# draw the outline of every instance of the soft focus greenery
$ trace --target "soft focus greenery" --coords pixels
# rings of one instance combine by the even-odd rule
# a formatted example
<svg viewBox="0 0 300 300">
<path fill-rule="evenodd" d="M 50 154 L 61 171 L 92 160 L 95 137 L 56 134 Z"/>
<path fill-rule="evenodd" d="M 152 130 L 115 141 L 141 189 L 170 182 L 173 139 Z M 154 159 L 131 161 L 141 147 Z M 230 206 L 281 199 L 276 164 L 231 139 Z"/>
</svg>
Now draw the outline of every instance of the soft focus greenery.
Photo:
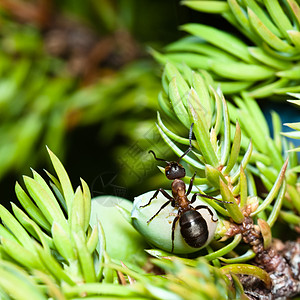
<svg viewBox="0 0 300 300">
<path fill-rule="evenodd" d="M 67 155 L 69 164 L 75 148 L 90 155 L 94 152 L 93 160 L 98 159 L 108 147 L 115 147 L 108 158 L 122 176 L 127 178 L 126 188 L 133 186 L 135 182 L 144 178 L 145 168 L 150 175 L 149 162 L 143 167 L 134 165 L 129 149 L 139 142 L 138 149 L 147 150 L 158 135 L 153 132 L 153 122 L 157 108 L 157 96 L 160 86 L 156 65 L 151 60 L 143 44 L 145 40 L 158 44 L 161 37 L 153 41 L 151 36 L 143 36 L 137 31 L 143 29 L 144 24 L 137 29 L 134 24 L 140 21 L 133 12 L 137 10 L 146 13 L 142 5 L 121 1 L 117 4 L 109 1 L 92 1 L 77 2 L 69 1 L 59 2 L 49 1 L 50 8 L 20 1 L 13 9 L 9 4 L 0 4 L 1 26 L 0 30 L 1 40 L 0 60 L 1 64 L 0 79 L 0 115 L 1 119 L 0 130 L 1 137 L 0 146 L 0 180 L 7 180 L 9 176 L 28 172 L 29 167 L 37 166 L 41 167 L 46 160 L 44 145 L 49 145 L 63 160 Z M 78 145 L 82 135 L 83 128 L 89 133 L 89 148 Z M 100 57 L 90 57 L 99 42 L 101 46 Z M 87 172 L 90 162 L 86 158 L 79 171 Z M 46 20 L 45 24 L 35 20 L 42 17 Z M 103 168 L 108 168 L 110 164 L 104 164 Z M 138 156 L 142 157 L 144 153 L 138 152 Z M 19 16 L 18 11 L 24 11 Z"/>
</svg>

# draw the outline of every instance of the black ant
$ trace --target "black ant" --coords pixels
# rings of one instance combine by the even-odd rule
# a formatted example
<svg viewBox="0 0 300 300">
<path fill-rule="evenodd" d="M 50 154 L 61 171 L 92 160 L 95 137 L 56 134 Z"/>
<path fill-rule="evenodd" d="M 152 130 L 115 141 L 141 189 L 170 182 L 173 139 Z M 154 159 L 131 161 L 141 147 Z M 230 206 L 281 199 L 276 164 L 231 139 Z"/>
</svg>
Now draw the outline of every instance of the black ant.
<svg viewBox="0 0 300 300">
<path fill-rule="evenodd" d="M 148 223 L 152 221 L 167 205 L 171 203 L 171 206 L 177 208 L 178 212 L 172 223 L 172 246 L 171 253 L 174 249 L 174 234 L 177 221 L 179 220 L 180 230 L 182 236 L 188 245 L 195 248 L 200 248 L 206 243 L 209 233 L 207 223 L 211 221 L 206 219 L 196 210 L 204 209 L 208 210 L 212 222 L 217 222 L 218 219 L 214 220 L 214 216 L 213 213 L 209 207 L 205 205 L 199 205 L 193 208 L 192 204 L 196 201 L 197 196 L 215 200 L 224 203 L 232 203 L 230 202 L 221 201 L 210 196 L 199 193 L 193 194 L 192 199 L 188 200 L 187 196 L 191 193 L 196 172 L 192 177 L 189 184 L 188 190 L 186 192 L 186 186 L 184 182 L 181 178 L 185 177 L 186 173 L 184 167 L 178 162 L 193 149 L 191 144 L 193 123 L 190 128 L 189 137 L 189 148 L 181 155 L 177 161 L 172 161 L 170 162 L 156 157 L 155 153 L 151 150 L 148 152 L 153 154 L 154 158 L 158 161 L 163 161 L 167 163 L 165 170 L 165 174 L 168 179 L 173 180 L 172 185 L 172 196 L 169 195 L 164 189 L 160 188 L 156 191 L 148 203 L 139 207 L 145 207 L 149 205 L 153 199 L 157 197 L 158 193 L 160 192 L 168 199 L 152 217 L 146 222 Z"/>
</svg>

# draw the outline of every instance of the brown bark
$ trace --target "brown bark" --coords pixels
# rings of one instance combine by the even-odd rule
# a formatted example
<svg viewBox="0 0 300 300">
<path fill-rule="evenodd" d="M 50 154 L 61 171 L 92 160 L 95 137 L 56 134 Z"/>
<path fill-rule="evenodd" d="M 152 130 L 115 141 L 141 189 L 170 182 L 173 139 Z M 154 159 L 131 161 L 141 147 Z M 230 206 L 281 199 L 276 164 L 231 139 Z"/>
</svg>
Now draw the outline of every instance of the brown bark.
<svg viewBox="0 0 300 300">
<path fill-rule="evenodd" d="M 243 241 L 251 246 L 256 255 L 254 262 L 255 264 L 269 273 L 272 283 L 271 289 L 267 289 L 261 281 L 255 277 L 246 275 L 240 276 L 241 281 L 244 287 L 245 292 L 249 299 L 269 300 L 276 299 L 283 300 L 294 296 L 300 293 L 300 239 L 294 242 L 290 241 L 284 244 L 280 242 L 274 242 L 269 249 L 264 249 L 263 240 L 261 233 L 258 227 L 253 224 L 253 220 L 249 217 L 245 217 L 244 223 L 235 226 L 234 232 L 241 232 L 243 239 Z"/>
</svg>

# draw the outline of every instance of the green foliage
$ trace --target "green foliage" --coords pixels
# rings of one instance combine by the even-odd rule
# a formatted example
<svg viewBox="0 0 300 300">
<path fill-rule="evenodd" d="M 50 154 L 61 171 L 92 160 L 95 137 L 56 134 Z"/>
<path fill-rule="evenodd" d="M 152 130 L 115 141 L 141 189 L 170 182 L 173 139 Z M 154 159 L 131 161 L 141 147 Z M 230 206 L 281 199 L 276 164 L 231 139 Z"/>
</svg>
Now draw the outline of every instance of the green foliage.
<svg viewBox="0 0 300 300">
<path fill-rule="evenodd" d="M 294 139 L 300 139 L 300 132 L 299 134 L 300 128 L 300 123 L 298 122 L 296 123 L 285 123 L 284 125 L 289 127 L 292 129 L 294 129 L 294 131 L 288 132 L 282 132 L 281 134 L 287 137 Z M 298 99 L 296 100 L 289 100 L 289 102 L 297 106 L 299 106 L 300 104 L 300 94 L 292 94 L 290 95 Z M 297 149 L 292 149 L 289 151 L 299 151 L 300 149 L 300 148 L 295 148 Z"/>
<path fill-rule="evenodd" d="M 196 138 L 192 140 L 193 152 L 183 157 L 191 174 L 197 170 L 197 176 L 193 184 L 199 192 L 230 202 L 219 204 L 210 199 L 202 198 L 218 212 L 221 224 L 216 233 L 217 238 L 223 237 L 221 242 L 212 243 L 207 249 L 208 254 L 203 257 L 210 261 L 223 261 L 227 263 L 244 262 L 254 257 L 251 248 L 246 251 L 240 246 L 242 238 L 239 234 L 230 242 L 224 242 L 228 237 L 229 222 L 242 223 L 245 215 L 251 217 L 260 226 L 265 245 L 270 245 L 271 235 L 271 230 L 279 218 L 294 230 L 300 223 L 297 191 L 297 159 L 292 152 L 288 152 L 291 146 L 280 134 L 279 117 L 273 113 L 274 135 L 272 139 L 265 119 L 255 100 L 245 93 L 238 97 L 234 98 L 236 105 L 226 101 L 220 89 L 215 90 L 213 80 L 206 71 L 195 72 L 184 64 L 180 72 L 172 63 L 167 63 L 162 77 L 163 89 L 161 96 L 164 102 L 162 108 L 166 122 L 164 122 L 159 113 L 157 127 L 162 137 L 172 150 L 179 156 L 183 154 L 189 139 L 180 136 L 171 130 L 173 122 L 180 122 L 187 128 L 187 124 L 194 123 L 193 132 Z M 264 195 L 252 178 L 259 176 L 269 194 Z M 187 177 L 182 179 L 188 184 L 191 177 Z M 211 246 L 214 251 L 210 252 Z"/>
<path fill-rule="evenodd" d="M 282 95 L 288 92 L 298 92 L 300 87 L 298 62 L 300 54 L 299 6 L 295 0 L 287 1 L 238 1 L 234 0 L 214 1 L 182 1 L 184 5 L 201 12 L 219 14 L 238 30 L 248 41 L 243 41 L 234 35 L 210 26 L 199 24 L 185 24 L 180 28 L 190 35 L 167 46 L 165 55 L 153 51 L 154 58 L 164 64 L 168 61 L 173 63 L 181 69 L 180 64 L 183 62 L 194 70 L 204 69 L 210 72 L 217 84 L 220 84 L 222 90 L 227 96 L 246 90 L 252 98 L 263 98 L 275 95 Z"/>
<path fill-rule="evenodd" d="M 154 57 L 165 66 L 162 78 L 163 91 L 159 99 L 161 108 L 165 114 L 164 121 L 158 114 L 158 128 L 163 138 L 173 151 L 180 157 L 183 152 L 177 144 L 188 145 L 187 140 L 178 135 L 171 128 L 173 123 L 179 121 L 187 128 L 194 122 L 193 153 L 183 158 L 191 170 L 196 170 L 199 178 L 194 180 L 198 191 L 217 197 L 221 195 L 223 200 L 233 202 L 233 204 L 217 204 L 212 201 L 204 200 L 218 211 L 222 228 L 215 236 L 223 238 L 206 249 L 208 253 L 204 257 L 215 265 L 228 264 L 223 269 L 237 274 L 240 272 L 258 277 L 270 287 L 270 278 L 266 272 L 240 263 L 253 259 L 256 255 L 251 248 L 246 250 L 241 246 L 242 234 L 234 234 L 234 240 L 225 243 L 231 229 L 227 222 L 242 223 L 245 217 L 250 216 L 259 228 L 263 240 L 264 250 L 270 247 L 275 224 L 283 220 L 290 228 L 298 230 L 300 224 L 298 188 L 298 160 L 293 146 L 281 135 L 298 138 L 297 132 L 281 133 L 281 120 L 276 113 L 272 112 L 273 133 L 271 133 L 264 116 L 254 98 L 262 98 L 292 92 L 297 92 L 299 88 L 298 64 L 299 52 L 299 23 L 297 19 L 299 8 L 294 1 L 280 3 L 276 1 L 268 1 L 257 3 L 253 1 L 182 1 L 186 5 L 201 12 L 219 13 L 246 36 L 253 44 L 248 44 L 233 35 L 209 26 L 200 24 L 187 24 L 180 27 L 190 35 L 166 47 L 166 54 L 161 54 L 153 50 Z M 263 195 L 261 188 L 254 180 L 258 176 L 261 180 L 267 195 Z M 221 90 L 232 99 L 233 103 L 225 100 Z M 296 130 L 297 124 L 286 124 Z M 164 126 L 168 120 L 170 125 Z"/>
<path fill-rule="evenodd" d="M 113 226 L 125 226 L 118 222 L 114 222 L 113 218 L 120 218 L 121 215 L 110 214 L 111 227 L 105 227 L 104 232 L 99 220 L 93 220 L 93 225 L 89 225 L 91 212 L 91 200 L 89 190 L 85 182 L 81 179 L 81 186 L 74 191 L 68 176 L 63 166 L 59 160 L 52 152 L 48 150 L 56 175 L 48 173 L 51 180 L 51 188 L 39 174 L 33 171 L 33 178 L 24 177 L 27 192 L 21 188 L 19 184 L 16 185 L 17 195 L 24 209 L 22 210 L 12 203 L 13 215 L 1 205 L 0 210 L 1 225 L 0 266 L 0 291 L 2 299 L 47 299 L 51 298 L 60 299 L 70 299 L 95 297 L 102 299 L 113 297 L 120 299 L 192 299 L 231 299 L 236 292 L 228 289 L 230 284 L 224 275 L 216 269 L 210 266 L 203 260 L 198 260 L 192 267 L 183 260 L 173 257 L 169 260 L 152 259 L 152 264 L 158 266 L 165 272 L 164 276 L 152 274 L 146 274 L 144 270 L 138 266 L 128 267 L 126 262 L 111 258 L 106 248 L 106 239 L 111 239 L 109 243 L 116 242 L 114 231 L 121 233 L 120 229 Z M 98 210 L 99 216 L 107 214 L 107 210 L 101 211 L 102 206 L 94 206 L 93 215 Z M 118 244 L 119 251 L 128 252 L 125 246 Z M 131 240 L 135 237 L 128 235 Z"/>
</svg>

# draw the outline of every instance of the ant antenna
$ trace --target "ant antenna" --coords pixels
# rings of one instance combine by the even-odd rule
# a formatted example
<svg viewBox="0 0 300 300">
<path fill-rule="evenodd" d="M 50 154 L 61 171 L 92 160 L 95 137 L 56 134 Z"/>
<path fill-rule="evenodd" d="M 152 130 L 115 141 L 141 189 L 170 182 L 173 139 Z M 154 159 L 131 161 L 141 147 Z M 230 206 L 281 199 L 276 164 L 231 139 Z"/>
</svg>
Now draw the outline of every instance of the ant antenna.
<svg viewBox="0 0 300 300">
<path fill-rule="evenodd" d="M 191 145 L 192 135 L 193 127 L 194 123 L 192 123 L 190 128 L 189 135 L 189 148 L 184 152 L 182 156 L 180 156 L 177 162 L 178 164 L 180 160 L 192 150 L 192 143 Z"/>
<path fill-rule="evenodd" d="M 153 152 L 155 151 L 149 150 L 148 153 L 152 153 L 155 159 L 155 160 L 160 161 L 168 162 L 166 160 L 159 158 L 157 158 L 155 153 Z"/>
</svg>

